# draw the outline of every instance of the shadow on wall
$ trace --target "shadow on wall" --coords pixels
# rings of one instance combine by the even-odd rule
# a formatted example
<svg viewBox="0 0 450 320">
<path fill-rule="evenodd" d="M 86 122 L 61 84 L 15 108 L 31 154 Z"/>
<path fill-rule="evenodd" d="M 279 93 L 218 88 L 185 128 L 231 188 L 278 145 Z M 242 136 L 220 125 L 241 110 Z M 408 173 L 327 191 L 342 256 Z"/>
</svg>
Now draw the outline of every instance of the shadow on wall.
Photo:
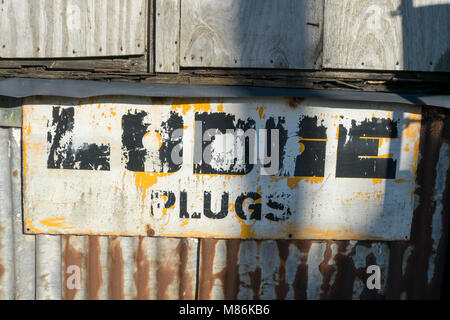
<svg viewBox="0 0 450 320">
<path fill-rule="evenodd" d="M 450 71 L 450 51 L 449 46 L 450 22 L 450 3 L 441 3 L 445 1 L 421 0 L 402 0 L 400 5 L 397 10 L 391 13 L 394 16 L 400 15 L 402 19 L 403 60 L 404 70 L 425 70 L 439 72 Z M 430 2 L 440 4 L 425 5 Z"/>
</svg>

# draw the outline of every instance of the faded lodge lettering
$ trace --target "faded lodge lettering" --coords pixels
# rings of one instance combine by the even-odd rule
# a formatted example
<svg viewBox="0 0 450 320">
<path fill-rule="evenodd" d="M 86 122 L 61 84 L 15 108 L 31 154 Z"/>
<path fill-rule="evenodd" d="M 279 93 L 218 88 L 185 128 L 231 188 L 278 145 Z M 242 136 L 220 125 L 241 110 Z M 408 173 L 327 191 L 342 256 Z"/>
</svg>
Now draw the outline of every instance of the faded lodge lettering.
<svg viewBox="0 0 450 320">
<path fill-rule="evenodd" d="M 327 128 L 320 117 L 300 115 L 296 126 L 289 130 L 284 117 L 270 117 L 264 120 L 264 128 L 258 128 L 255 120 L 250 117 L 241 120 L 235 115 L 223 112 L 196 112 L 195 117 L 192 173 L 214 175 L 246 175 L 258 168 L 260 174 L 278 177 L 324 177 L 328 139 Z M 145 110 L 130 110 L 121 117 L 121 159 L 125 169 L 135 172 L 172 173 L 179 171 L 183 164 L 183 141 L 185 129 L 184 117 L 172 109 L 164 121 L 155 122 Z M 337 157 L 335 173 L 336 178 L 362 178 L 395 179 L 397 162 L 391 154 L 379 154 L 382 139 L 398 138 L 398 121 L 373 117 L 358 123 L 353 119 L 349 128 L 339 123 L 337 130 Z M 179 218 L 199 219 L 203 216 L 209 219 L 223 219 L 229 215 L 230 199 L 234 205 L 234 212 L 241 220 L 260 220 L 264 218 L 275 222 L 289 219 L 292 213 L 288 205 L 290 194 L 275 191 L 262 198 L 261 193 L 250 190 L 231 200 L 228 192 L 203 191 L 203 208 L 201 212 L 189 205 L 189 193 L 185 190 L 175 192 L 166 190 L 151 190 L 151 216 L 156 215 L 178 205 Z M 110 170 L 110 145 L 85 142 L 74 145 L 74 107 L 53 107 L 52 121 L 47 122 L 47 169 Z M 158 144 L 151 151 L 145 145 L 144 140 L 149 134 L 153 134 Z M 298 148 L 288 148 L 288 139 L 298 139 Z"/>
<path fill-rule="evenodd" d="M 47 123 L 48 130 L 47 135 L 48 156 L 47 164 L 47 168 L 52 169 L 69 169 L 92 170 L 110 170 L 110 146 L 84 143 L 75 148 L 73 143 L 74 127 L 74 107 L 67 108 L 53 107 L 52 113 L 53 119 L 51 124 Z"/>
</svg>

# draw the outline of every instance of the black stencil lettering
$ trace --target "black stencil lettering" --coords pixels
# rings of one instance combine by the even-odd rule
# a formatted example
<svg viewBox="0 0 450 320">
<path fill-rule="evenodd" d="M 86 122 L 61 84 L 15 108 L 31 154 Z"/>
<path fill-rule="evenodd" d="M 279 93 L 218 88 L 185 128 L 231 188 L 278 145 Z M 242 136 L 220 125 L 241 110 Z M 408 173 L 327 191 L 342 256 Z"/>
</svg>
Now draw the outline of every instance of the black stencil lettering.
<svg viewBox="0 0 450 320">
<path fill-rule="evenodd" d="M 179 217 L 182 218 L 192 218 L 197 219 L 201 217 L 201 214 L 195 212 L 190 216 L 187 210 L 187 193 L 186 191 L 182 191 L 181 193 L 180 191 L 180 213 Z"/>
<path fill-rule="evenodd" d="M 279 168 L 278 172 L 282 172 L 284 158 L 285 156 L 285 148 L 287 141 L 288 137 L 288 133 L 285 127 L 286 122 L 284 117 L 278 117 L 277 122 L 274 117 L 270 117 L 266 122 L 265 128 L 267 131 L 267 138 L 266 142 L 267 154 L 268 158 L 272 158 L 272 147 L 274 144 L 278 144 L 279 152 Z M 279 136 L 279 141 L 275 141 L 272 136 L 272 130 L 277 128 Z M 268 169 L 272 164 L 270 162 L 266 164 L 263 166 Z"/>
<path fill-rule="evenodd" d="M 336 177 L 343 178 L 366 178 L 395 179 L 397 161 L 391 158 L 361 158 L 361 156 L 378 156 L 379 139 L 366 139 L 363 137 L 386 138 L 398 138 L 397 121 L 386 119 L 373 118 L 370 120 L 367 119 L 357 126 L 356 120 L 352 120 L 352 125 L 349 131 L 342 125 L 339 126 L 339 132 L 337 158 L 336 173 Z"/>
<path fill-rule="evenodd" d="M 169 191 L 152 191 L 151 195 L 151 199 L 157 199 L 162 195 L 167 197 L 167 199 L 164 204 L 164 209 L 167 209 L 173 206 L 175 203 L 176 198 L 174 193 Z M 154 215 L 154 211 L 153 204 L 151 206 L 151 213 L 152 217 Z M 161 209 L 160 206 L 159 202 L 156 206 L 156 208 Z"/>
<path fill-rule="evenodd" d="M 287 205 L 287 201 L 290 195 L 283 193 L 279 194 L 273 194 L 268 196 L 267 199 L 267 205 L 270 209 L 271 208 L 282 212 L 277 214 L 275 213 L 268 213 L 264 216 L 269 220 L 274 221 L 283 221 L 289 219 L 289 218 L 292 214 L 290 209 Z"/>
<path fill-rule="evenodd" d="M 130 111 L 122 117 L 122 144 L 123 156 L 126 161 L 126 169 L 131 171 L 144 172 L 145 170 L 145 160 L 147 152 L 143 145 L 143 137 L 148 131 L 148 124 L 144 124 L 144 119 L 148 114 L 144 111 L 132 113 Z"/>
<path fill-rule="evenodd" d="M 74 107 L 67 108 L 53 107 L 52 114 L 53 117 L 51 126 L 47 123 L 48 130 L 47 135 L 48 151 L 47 168 L 52 169 L 68 169 L 91 170 L 97 170 L 110 171 L 110 146 L 84 143 L 78 148 L 73 148 L 74 112 Z"/>
<path fill-rule="evenodd" d="M 299 130 L 297 133 L 300 139 L 300 143 L 304 144 L 304 151 L 296 158 L 295 171 L 294 176 L 312 177 L 324 177 L 326 142 L 327 137 L 326 132 L 327 128 L 322 124 L 319 125 L 317 116 L 312 117 L 304 116 L 299 123 Z"/>
<path fill-rule="evenodd" d="M 243 208 L 243 204 L 246 199 L 251 199 L 255 201 L 259 199 L 261 199 L 261 195 L 257 193 L 253 192 L 248 192 L 250 193 L 244 193 L 238 196 L 235 203 L 235 207 L 236 213 L 241 219 L 246 220 L 247 220 L 247 216 L 244 212 Z M 248 206 L 248 210 L 252 210 L 252 212 L 249 218 L 250 220 L 254 219 L 256 220 L 260 220 L 261 218 L 261 204 L 259 203 L 253 203 Z"/>
<path fill-rule="evenodd" d="M 183 136 L 177 137 L 173 137 L 174 130 L 181 130 L 182 133 L 183 125 L 183 119 L 177 112 L 171 111 L 169 119 L 166 121 L 161 123 L 161 133 L 165 133 L 162 140 L 162 144 L 159 150 L 159 156 L 160 162 L 161 172 L 174 172 L 178 171 L 181 167 L 183 163 L 174 163 L 171 154 L 173 149 L 179 144 L 180 148 L 179 153 L 180 157 L 182 157 L 182 142 Z M 164 138 L 167 133 L 168 139 Z"/>
<path fill-rule="evenodd" d="M 122 117 L 122 141 L 123 157 L 126 163 L 126 169 L 132 171 L 145 172 L 145 162 L 149 154 L 143 144 L 143 138 L 148 132 L 149 125 L 143 121 L 148 114 L 144 111 L 132 113 L 130 111 Z M 159 163 L 154 163 L 155 167 L 158 168 L 155 172 L 162 172 L 169 173 L 177 171 L 181 168 L 182 163 L 174 163 L 171 155 L 172 151 L 175 147 L 179 147 L 179 153 L 182 158 L 182 134 L 179 137 L 173 137 L 174 130 L 178 130 L 182 133 L 183 125 L 183 119 L 176 112 L 171 111 L 169 119 L 161 123 L 160 129 L 155 131 L 162 136 L 161 146 L 159 149 Z"/>
<path fill-rule="evenodd" d="M 202 129 L 201 136 L 194 138 L 201 139 L 202 147 L 201 151 L 202 155 L 206 147 L 216 138 L 212 137 L 211 141 L 203 141 L 203 136 L 207 129 L 216 129 L 220 131 L 220 133 L 225 134 L 227 129 L 231 130 L 242 129 L 244 132 L 249 129 L 255 129 L 255 121 L 249 118 L 245 121 L 238 119 L 235 126 L 235 116 L 230 114 L 220 113 L 203 113 L 195 113 L 195 121 L 201 121 L 202 125 Z M 193 172 L 199 174 L 227 174 L 244 175 L 251 171 L 253 167 L 249 160 L 249 139 L 245 138 L 245 164 L 242 169 L 237 167 L 237 158 L 235 158 L 233 163 L 228 170 L 215 169 L 209 164 L 202 160 L 200 164 L 194 164 Z"/>
<path fill-rule="evenodd" d="M 228 208 L 229 194 L 225 192 L 222 194 L 221 201 L 221 208 L 219 212 L 218 213 L 214 213 L 211 209 L 211 193 L 205 191 L 204 194 L 204 215 L 209 218 L 214 219 L 222 219 L 226 217 L 228 213 Z"/>
</svg>

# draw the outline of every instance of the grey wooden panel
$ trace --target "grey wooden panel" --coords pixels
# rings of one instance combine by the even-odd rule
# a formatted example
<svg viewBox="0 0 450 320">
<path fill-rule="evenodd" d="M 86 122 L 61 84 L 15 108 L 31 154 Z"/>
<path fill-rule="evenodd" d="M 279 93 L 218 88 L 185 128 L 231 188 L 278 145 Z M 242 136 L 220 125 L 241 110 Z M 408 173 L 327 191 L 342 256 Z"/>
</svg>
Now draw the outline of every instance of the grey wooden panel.
<svg viewBox="0 0 450 320">
<path fill-rule="evenodd" d="M 147 21 L 146 0 L 20 0 L 3 0 L 0 4 L 0 58 L 33 58 L 56 57 L 111 56 L 145 54 Z"/>
<path fill-rule="evenodd" d="M 181 24 L 180 65 L 188 67 L 222 67 L 267 68 L 317 69 L 321 66 L 323 12 L 323 0 L 307 0 L 303 1 L 291 0 L 282 1 L 268 0 L 182 0 L 181 5 Z"/>
<path fill-rule="evenodd" d="M 328 68 L 361 69 L 420 71 L 450 71 L 450 0 L 444 0 L 341 0 L 325 0 L 324 55 L 324 66 Z"/>
<path fill-rule="evenodd" d="M 179 71 L 179 35 L 180 13 L 180 0 L 156 0 L 155 7 L 156 12 L 155 23 L 155 68 L 156 72 L 170 72 L 174 73 Z"/>
</svg>

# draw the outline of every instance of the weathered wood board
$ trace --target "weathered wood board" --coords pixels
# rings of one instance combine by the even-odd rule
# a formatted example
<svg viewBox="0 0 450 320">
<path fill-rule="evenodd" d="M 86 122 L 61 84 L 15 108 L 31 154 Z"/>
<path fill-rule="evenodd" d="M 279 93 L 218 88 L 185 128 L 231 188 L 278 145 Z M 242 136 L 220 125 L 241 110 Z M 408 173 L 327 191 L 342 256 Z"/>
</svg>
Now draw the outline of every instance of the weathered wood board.
<svg viewBox="0 0 450 320">
<path fill-rule="evenodd" d="M 147 0 L 65 0 L 5 0 L 0 2 L 0 58 L 42 58 L 75 57 L 116 56 L 127 55 L 145 55 L 146 45 L 147 13 Z"/>
<path fill-rule="evenodd" d="M 325 0 L 324 43 L 324 67 L 338 69 L 359 69 L 450 72 L 450 0 L 363 0 Z"/>
<path fill-rule="evenodd" d="M 180 61 L 181 66 L 190 67 L 275 68 L 308 69 L 317 69 L 321 66 L 323 16 L 323 0 L 314 1 L 310 0 L 302 1 L 290 0 L 284 1 L 260 0 L 181 0 Z"/>
<path fill-rule="evenodd" d="M 155 68 L 156 72 L 174 73 L 179 72 L 179 56 L 180 12 L 180 0 L 156 0 L 155 7 L 156 11 L 155 22 Z"/>
<path fill-rule="evenodd" d="M 24 227 L 26 233 L 48 233 L 233 238 L 289 239 L 358 239 L 403 240 L 409 238 L 413 208 L 413 197 L 418 154 L 421 108 L 402 105 L 308 99 L 262 98 L 196 99 L 166 99 L 103 97 L 82 100 L 42 97 L 25 99 L 23 110 Z"/>
</svg>

